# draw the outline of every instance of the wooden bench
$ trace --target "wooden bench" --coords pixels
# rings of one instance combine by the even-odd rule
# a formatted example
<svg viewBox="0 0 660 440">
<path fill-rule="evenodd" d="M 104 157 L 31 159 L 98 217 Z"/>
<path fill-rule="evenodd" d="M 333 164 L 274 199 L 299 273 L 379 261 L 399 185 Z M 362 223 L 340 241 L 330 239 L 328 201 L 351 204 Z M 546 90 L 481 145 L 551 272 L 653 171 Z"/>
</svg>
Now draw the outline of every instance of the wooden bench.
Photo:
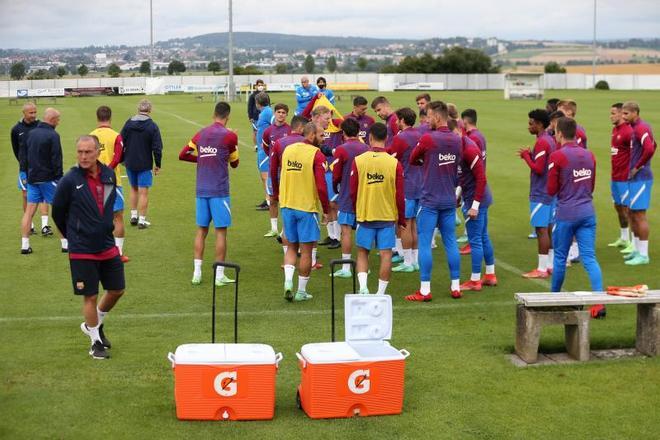
<svg viewBox="0 0 660 440">
<path fill-rule="evenodd" d="M 564 325 L 566 349 L 570 356 L 580 361 L 590 360 L 589 328 L 590 320 L 590 313 L 587 306 L 596 305 L 637 304 L 636 350 L 648 356 L 657 356 L 660 352 L 660 290 L 651 290 L 643 297 L 625 297 L 609 295 L 603 292 L 520 293 L 516 293 L 517 313 L 515 353 L 527 363 L 537 363 L 541 328 L 547 325 Z"/>
</svg>

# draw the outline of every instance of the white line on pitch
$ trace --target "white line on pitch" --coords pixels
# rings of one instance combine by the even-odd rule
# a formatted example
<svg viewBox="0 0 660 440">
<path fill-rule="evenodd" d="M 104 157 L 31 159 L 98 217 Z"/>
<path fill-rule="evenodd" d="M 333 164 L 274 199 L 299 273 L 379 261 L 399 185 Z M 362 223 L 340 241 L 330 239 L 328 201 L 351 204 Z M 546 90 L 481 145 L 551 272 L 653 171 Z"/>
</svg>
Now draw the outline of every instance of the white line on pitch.
<svg viewBox="0 0 660 440">
<path fill-rule="evenodd" d="M 525 273 L 516 267 L 499 259 L 496 258 L 496 267 L 499 267 L 511 273 L 521 276 Z M 527 279 L 532 282 L 542 286 L 548 288 L 550 287 L 550 283 L 546 280 L 542 279 L 531 278 Z"/>
</svg>

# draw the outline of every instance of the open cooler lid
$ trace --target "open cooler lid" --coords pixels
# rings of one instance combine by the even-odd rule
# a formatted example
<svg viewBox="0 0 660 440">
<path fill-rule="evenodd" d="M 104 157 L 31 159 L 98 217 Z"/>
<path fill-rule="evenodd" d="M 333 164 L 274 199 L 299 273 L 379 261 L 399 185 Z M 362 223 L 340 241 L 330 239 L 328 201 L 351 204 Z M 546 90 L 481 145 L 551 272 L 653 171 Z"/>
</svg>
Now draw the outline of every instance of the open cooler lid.
<svg viewBox="0 0 660 440">
<path fill-rule="evenodd" d="M 264 344 L 223 344 L 199 343 L 197 344 L 184 344 L 177 347 L 174 356 L 174 362 L 178 365 L 198 365 L 231 364 L 276 364 L 276 356 L 272 347 Z"/>
<path fill-rule="evenodd" d="M 346 341 L 379 341 L 391 339 L 392 331 L 392 298 L 388 295 L 375 295 L 349 294 L 345 296 L 345 337 Z"/>
<path fill-rule="evenodd" d="M 303 345 L 300 352 L 304 359 L 309 363 L 316 364 L 357 361 L 360 360 L 360 356 L 347 342 L 329 342 L 327 343 L 312 343 Z"/>
</svg>

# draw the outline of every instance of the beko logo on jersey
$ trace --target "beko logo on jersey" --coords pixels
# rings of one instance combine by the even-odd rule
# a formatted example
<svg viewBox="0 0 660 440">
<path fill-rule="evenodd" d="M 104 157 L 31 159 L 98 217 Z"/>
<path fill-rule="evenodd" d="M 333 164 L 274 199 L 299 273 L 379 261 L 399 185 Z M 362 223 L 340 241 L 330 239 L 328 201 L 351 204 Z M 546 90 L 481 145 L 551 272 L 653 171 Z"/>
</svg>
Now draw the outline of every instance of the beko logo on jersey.
<svg viewBox="0 0 660 440">
<path fill-rule="evenodd" d="M 213 155 L 217 154 L 218 150 L 217 148 L 213 147 L 203 147 L 203 146 L 199 148 L 200 155 L 201 154 Z"/>
<path fill-rule="evenodd" d="M 375 173 L 367 173 L 367 176 L 368 184 L 381 183 L 383 183 L 384 179 L 384 175 L 383 174 Z"/>
<path fill-rule="evenodd" d="M 457 156 L 453 154 L 449 153 L 445 154 L 441 153 L 438 154 L 439 166 L 444 166 L 452 164 L 456 161 Z"/>
<path fill-rule="evenodd" d="M 573 172 L 574 182 L 578 182 L 584 180 L 590 179 L 592 175 L 592 170 L 585 168 L 583 168 L 579 170 L 573 169 Z"/>
<path fill-rule="evenodd" d="M 287 160 L 287 171 L 301 171 L 303 167 L 303 164 L 297 161 L 295 161 Z"/>
</svg>

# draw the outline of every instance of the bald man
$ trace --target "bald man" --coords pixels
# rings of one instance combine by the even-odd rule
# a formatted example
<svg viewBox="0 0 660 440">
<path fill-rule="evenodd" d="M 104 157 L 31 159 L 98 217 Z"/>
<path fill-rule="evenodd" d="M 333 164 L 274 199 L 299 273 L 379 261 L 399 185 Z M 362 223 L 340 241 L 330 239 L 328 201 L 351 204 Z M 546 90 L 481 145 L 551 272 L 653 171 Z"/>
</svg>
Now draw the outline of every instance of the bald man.
<svg viewBox="0 0 660 440">
<path fill-rule="evenodd" d="M 11 129 L 11 141 L 13 152 L 19 164 L 19 173 L 17 185 L 22 194 L 23 204 L 23 212 L 25 212 L 27 204 L 27 160 L 25 146 L 29 132 L 38 125 L 39 121 L 37 118 L 37 108 L 34 103 L 28 102 L 22 107 L 23 118 Z M 40 208 L 42 219 L 42 230 L 48 223 L 48 206 L 41 203 Z M 30 232 L 34 234 L 34 226 L 32 223 Z"/>
<path fill-rule="evenodd" d="M 32 253 L 29 240 L 32 218 L 39 203 L 52 204 L 53 197 L 58 180 L 63 176 L 62 151 L 60 137 L 55 130 L 60 121 L 60 112 L 53 108 L 47 108 L 44 113 L 43 121 L 38 123 L 36 128 L 32 129 L 26 142 L 27 172 L 27 203 L 21 226 L 22 239 L 21 254 L 26 255 Z M 42 230 L 43 237 L 53 235 L 52 228 L 46 224 Z M 68 246 L 66 239 L 61 238 L 62 252 L 67 252 Z"/>
<path fill-rule="evenodd" d="M 304 111 L 306 106 L 312 99 L 315 96 L 319 93 L 319 88 L 315 85 L 310 83 L 308 76 L 302 76 L 300 85 L 296 85 L 296 93 L 297 107 L 294 115 L 300 115 Z"/>
</svg>

